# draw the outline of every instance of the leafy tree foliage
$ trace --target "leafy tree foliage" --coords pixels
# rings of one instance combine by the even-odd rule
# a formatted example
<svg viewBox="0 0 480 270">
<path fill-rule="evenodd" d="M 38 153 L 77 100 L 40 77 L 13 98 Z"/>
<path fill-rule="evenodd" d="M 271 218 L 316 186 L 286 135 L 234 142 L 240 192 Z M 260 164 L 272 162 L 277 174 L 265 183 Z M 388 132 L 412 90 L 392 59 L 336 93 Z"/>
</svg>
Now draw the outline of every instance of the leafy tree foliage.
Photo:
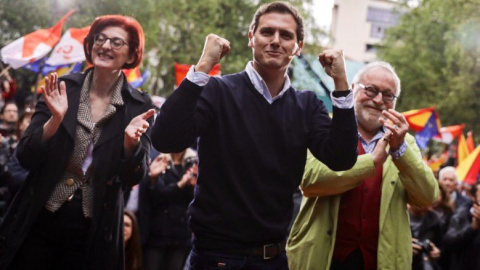
<svg viewBox="0 0 480 270">
<path fill-rule="evenodd" d="M 135 1 L 125 0 L 0 0 L 0 46 L 4 46 L 15 39 L 39 28 L 47 28 L 58 20 L 69 10 L 73 8 L 78 11 L 67 20 L 65 28 L 74 27 L 82 27 L 91 23 L 96 16 L 107 14 L 122 14 L 135 17 L 143 27 L 146 35 L 146 54 L 143 68 L 149 67 L 152 76 L 145 88 L 152 94 L 168 95 L 174 88 L 174 63 L 195 64 L 202 53 L 205 37 L 210 33 L 214 33 L 228 39 L 231 43 L 231 52 L 221 62 L 223 74 L 241 71 L 251 56 L 251 51 L 247 45 L 248 41 L 247 37 L 248 27 L 255 11 L 259 5 L 271 1 L 261 0 L 205 0 L 201 1 L 193 0 L 139 0 Z M 299 9 L 306 19 L 306 24 L 311 27 L 306 34 L 314 34 L 310 38 L 313 44 L 321 38 L 322 33 L 317 27 L 313 26 L 313 18 L 309 13 L 305 4 L 311 4 L 313 0 L 291 0 L 290 2 Z"/>
<path fill-rule="evenodd" d="M 400 110 L 437 106 L 443 126 L 463 123 L 467 124 L 467 129 L 473 129 L 475 134 L 480 134 L 480 79 L 480 0 L 423 0 L 418 7 L 403 15 L 398 26 L 390 29 L 384 42 L 379 50 L 379 57 L 394 65 L 402 81 L 402 94 L 398 104 Z"/>
</svg>

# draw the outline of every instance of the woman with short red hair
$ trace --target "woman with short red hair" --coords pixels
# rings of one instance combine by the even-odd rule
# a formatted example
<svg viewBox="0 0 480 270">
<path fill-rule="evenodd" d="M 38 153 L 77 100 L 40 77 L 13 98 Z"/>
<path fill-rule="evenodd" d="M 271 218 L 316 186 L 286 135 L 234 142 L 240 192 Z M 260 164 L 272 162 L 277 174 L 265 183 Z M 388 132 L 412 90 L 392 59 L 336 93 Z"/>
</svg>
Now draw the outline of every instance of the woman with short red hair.
<svg viewBox="0 0 480 270">
<path fill-rule="evenodd" d="M 18 146 L 18 158 L 22 166 L 31 172 L 14 200 L 0 229 L 0 269 L 124 269 L 123 227 L 123 190 L 138 183 L 147 174 L 150 143 L 150 123 L 154 113 L 151 97 L 130 87 L 121 69 L 137 67 L 142 61 L 144 42 L 143 30 L 135 19 L 118 15 L 109 15 L 96 18 L 84 42 L 84 47 L 87 60 L 93 67 L 84 72 L 59 78 L 54 74 L 48 77 L 40 100 L 37 105 L 30 124 Z"/>
</svg>

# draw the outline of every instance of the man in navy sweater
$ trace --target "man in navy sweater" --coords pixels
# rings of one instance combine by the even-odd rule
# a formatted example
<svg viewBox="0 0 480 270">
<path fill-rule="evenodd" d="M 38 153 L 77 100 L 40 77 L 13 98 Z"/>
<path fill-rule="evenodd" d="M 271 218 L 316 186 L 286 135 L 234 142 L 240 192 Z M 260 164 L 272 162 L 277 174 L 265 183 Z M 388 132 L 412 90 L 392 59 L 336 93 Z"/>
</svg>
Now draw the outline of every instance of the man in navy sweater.
<svg viewBox="0 0 480 270">
<path fill-rule="evenodd" d="M 336 89 L 333 93 L 333 120 L 322 103 L 312 91 L 298 91 L 291 86 L 286 70 L 295 55 L 299 55 L 303 45 L 303 21 L 296 9 L 284 2 L 274 2 L 260 7 L 255 14 L 248 35 L 253 54 L 253 61 L 249 62 L 243 72 L 226 76 L 210 78 L 207 74 L 231 48 L 227 40 L 213 34 L 207 36 L 202 55 L 196 66 L 192 67 L 186 78 L 163 105 L 152 131 L 152 143 L 160 152 L 178 152 L 191 145 L 198 139 L 199 172 L 194 199 L 190 206 L 190 226 L 194 234 L 190 263 L 190 269 L 205 269 L 210 267 L 244 269 L 288 269 L 285 251 L 285 242 L 293 207 L 292 196 L 300 182 L 305 165 L 307 148 L 332 170 L 347 170 L 355 164 L 357 156 L 357 128 L 353 108 L 352 94 L 348 87 L 342 51 L 329 49 L 318 56 L 326 71 L 334 80 Z"/>
</svg>

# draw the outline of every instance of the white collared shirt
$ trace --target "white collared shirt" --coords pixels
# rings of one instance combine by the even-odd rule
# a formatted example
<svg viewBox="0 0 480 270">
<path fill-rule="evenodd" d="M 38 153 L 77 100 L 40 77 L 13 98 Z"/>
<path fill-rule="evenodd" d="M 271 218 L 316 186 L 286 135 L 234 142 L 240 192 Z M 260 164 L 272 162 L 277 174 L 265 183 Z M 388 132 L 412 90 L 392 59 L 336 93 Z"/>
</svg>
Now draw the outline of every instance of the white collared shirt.
<svg viewBox="0 0 480 270">
<path fill-rule="evenodd" d="M 372 139 L 368 142 L 362 137 L 360 133 L 358 133 L 358 135 L 362 144 L 363 150 L 364 148 L 365 153 L 372 153 L 378 141 L 384 136 L 385 132 L 385 128 L 383 126 Z M 408 145 L 405 140 L 400 147 L 395 151 L 390 150 L 389 153 L 392 157 L 394 160 L 398 159 L 404 155 L 407 149 Z"/>
<path fill-rule="evenodd" d="M 246 66 L 245 70 L 250 80 L 254 86 L 257 91 L 271 104 L 276 100 L 281 98 L 284 94 L 291 86 L 291 82 L 288 75 L 285 73 L 285 79 L 284 84 L 282 89 L 278 95 L 272 98 L 267 86 L 263 79 L 253 67 L 253 62 L 249 61 Z M 195 66 L 192 65 L 187 74 L 186 77 L 188 80 L 200 86 L 205 86 L 208 82 L 210 77 L 208 74 L 201 72 L 195 72 Z M 333 106 L 343 109 L 349 109 L 353 107 L 353 93 L 351 92 L 345 97 L 335 97 L 331 94 L 331 98 Z"/>
</svg>

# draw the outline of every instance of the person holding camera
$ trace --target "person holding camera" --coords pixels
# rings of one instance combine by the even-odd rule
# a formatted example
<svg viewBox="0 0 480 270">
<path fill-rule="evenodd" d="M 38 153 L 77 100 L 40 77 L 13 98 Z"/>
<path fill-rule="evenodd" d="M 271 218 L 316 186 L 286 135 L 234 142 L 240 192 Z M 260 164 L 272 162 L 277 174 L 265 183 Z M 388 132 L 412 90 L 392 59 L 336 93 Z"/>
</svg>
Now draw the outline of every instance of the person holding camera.
<svg viewBox="0 0 480 270">
<path fill-rule="evenodd" d="M 443 238 L 443 247 L 448 256 L 443 259 L 443 265 L 450 270 L 476 269 L 480 269 L 480 182 L 476 182 L 472 187 L 470 193 L 471 201 L 467 204 L 457 210 L 451 218 L 447 231 Z"/>
<path fill-rule="evenodd" d="M 437 247 L 441 246 L 442 232 L 442 224 L 439 216 L 429 207 L 420 207 L 413 205 L 408 205 L 408 209 L 412 234 L 412 247 L 413 257 L 412 270 L 436 270 L 440 269 L 438 262 L 441 255 L 441 250 Z"/>
<path fill-rule="evenodd" d="M 196 182 L 197 170 L 197 155 L 195 151 L 189 148 L 179 153 L 163 154 L 158 155 L 151 163 L 149 176 L 140 183 L 140 194 L 139 219 L 141 231 L 142 243 L 144 247 L 144 264 L 146 270 L 157 270 L 164 269 L 181 270 L 191 248 L 191 233 L 188 227 L 188 218 L 187 209 L 190 202 L 193 198 L 193 188 Z"/>
</svg>

